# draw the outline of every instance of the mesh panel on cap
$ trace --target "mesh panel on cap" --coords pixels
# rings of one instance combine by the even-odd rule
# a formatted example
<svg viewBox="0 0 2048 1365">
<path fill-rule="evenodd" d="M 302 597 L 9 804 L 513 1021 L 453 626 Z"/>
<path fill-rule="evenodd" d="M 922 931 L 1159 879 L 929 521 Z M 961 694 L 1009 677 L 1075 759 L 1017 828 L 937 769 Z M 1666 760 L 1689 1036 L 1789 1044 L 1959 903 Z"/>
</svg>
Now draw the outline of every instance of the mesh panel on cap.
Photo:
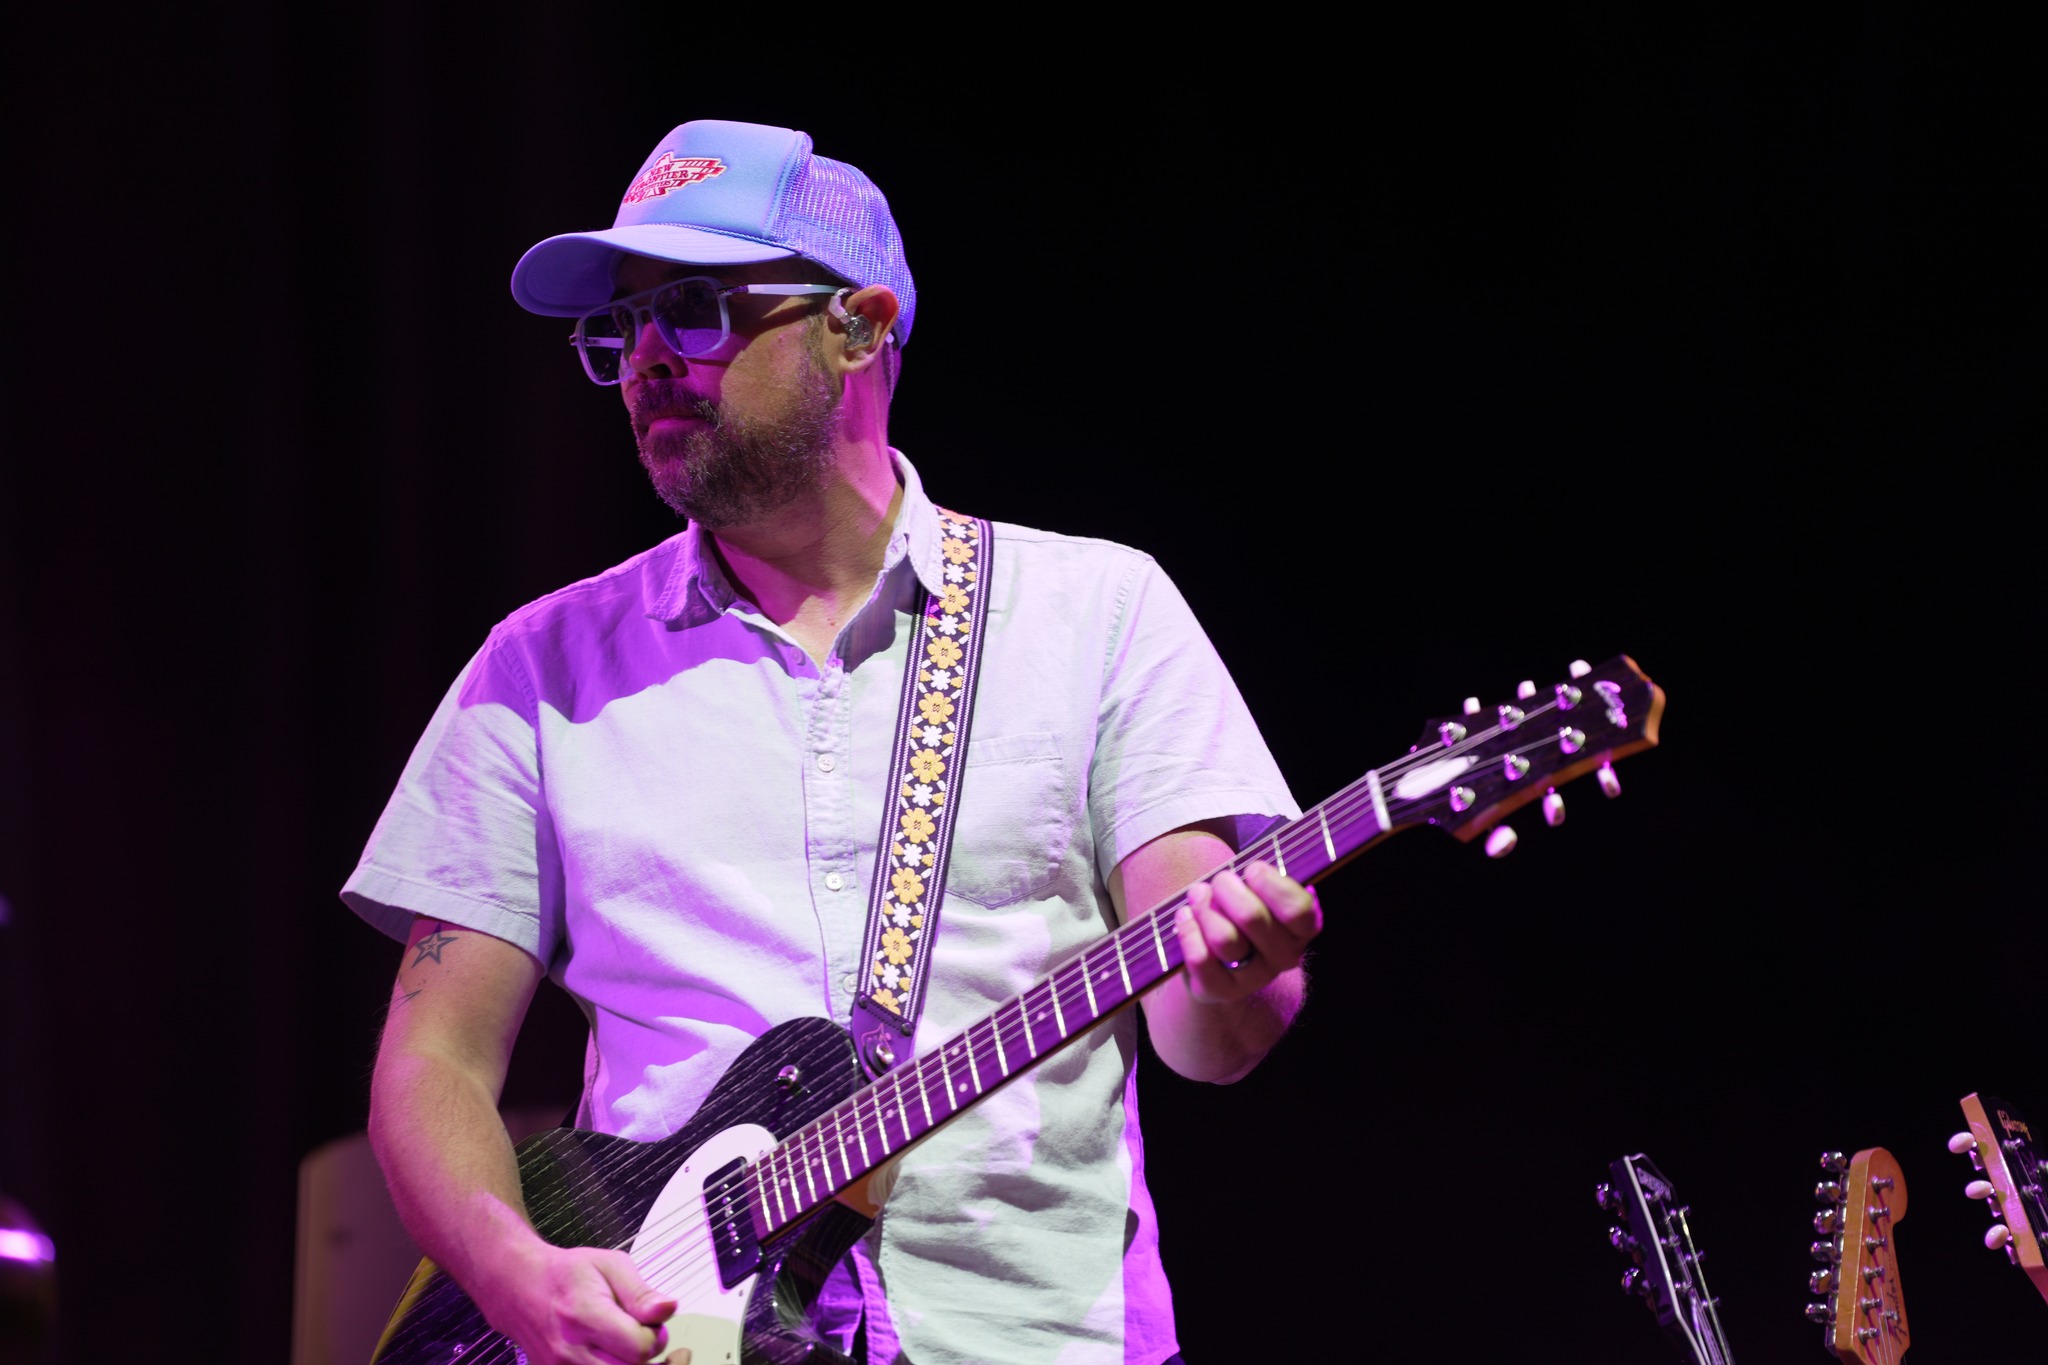
<svg viewBox="0 0 2048 1365">
<path fill-rule="evenodd" d="M 915 289 L 904 258 L 903 244 L 880 190 L 858 169 L 815 154 L 781 202 L 773 235 L 790 247 L 857 285 L 880 284 L 889 286 L 899 297 L 900 313 L 895 327 L 899 341 L 907 340 L 915 309 Z"/>
</svg>

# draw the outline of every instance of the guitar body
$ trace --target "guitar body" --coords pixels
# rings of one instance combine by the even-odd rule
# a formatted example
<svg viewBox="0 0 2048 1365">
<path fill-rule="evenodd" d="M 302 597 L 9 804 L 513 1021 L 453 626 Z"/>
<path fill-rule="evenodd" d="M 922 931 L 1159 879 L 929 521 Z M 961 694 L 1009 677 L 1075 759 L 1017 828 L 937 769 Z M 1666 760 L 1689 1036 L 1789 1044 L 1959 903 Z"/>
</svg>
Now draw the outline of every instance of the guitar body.
<svg viewBox="0 0 2048 1365">
<path fill-rule="evenodd" d="M 854 1093 L 865 1082 L 848 1033 L 822 1018 L 794 1020 L 776 1027 L 748 1047 L 720 1079 L 693 1118 L 671 1137 L 650 1143 L 567 1128 L 537 1134 L 517 1146 L 522 1187 L 530 1218 L 542 1237 L 559 1246 L 628 1247 L 652 1286 L 680 1301 L 669 1327 L 670 1349 L 689 1347 L 693 1365 L 843 1365 L 844 1358 L 813 1331 L 808 1316 L 825 1279 L 870 1223 L 845 1205 L 830 1203 L 774 1243 L 758 1248 L 758 1264 L 728 1287 L 716 1244 L 720 1230 L 707 1212 L 703 1186 L 735 1162 L 747 1162 Z M 493 1330 L 459 1286 L 430 1261 L 422 1261 L 380 1343 L 372 1365 L 516 1365 L 524 1359 L 513 1342 Z M 751 1251 L 751 1227 L 740 1235 Z"/>
</svg>

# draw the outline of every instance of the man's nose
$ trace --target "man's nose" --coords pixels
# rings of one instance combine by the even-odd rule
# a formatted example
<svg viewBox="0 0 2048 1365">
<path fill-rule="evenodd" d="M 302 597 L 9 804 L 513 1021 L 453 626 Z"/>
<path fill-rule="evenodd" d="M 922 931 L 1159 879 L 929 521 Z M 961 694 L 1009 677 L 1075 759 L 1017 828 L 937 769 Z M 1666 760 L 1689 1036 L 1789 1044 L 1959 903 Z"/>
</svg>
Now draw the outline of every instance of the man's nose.
<svg viewBox="0 0 2048 1365">
<path fill-rule="evenodd" d="M 667 378 L 680 377 L 686 370 L 685 361 L 670 348 L 650 315 L 644 314 L 638 319 L 633 346 L 628 357 L 628 363 L 639 377 Z"/>
</svg>

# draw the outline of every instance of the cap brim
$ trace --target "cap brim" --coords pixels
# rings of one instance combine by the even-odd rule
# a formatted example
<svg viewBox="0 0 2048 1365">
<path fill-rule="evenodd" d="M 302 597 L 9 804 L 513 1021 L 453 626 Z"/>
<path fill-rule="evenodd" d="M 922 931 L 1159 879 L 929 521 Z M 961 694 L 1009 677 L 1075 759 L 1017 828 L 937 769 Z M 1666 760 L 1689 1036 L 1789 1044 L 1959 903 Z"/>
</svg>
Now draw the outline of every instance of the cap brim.
<svg viewBox="0 0 2048 1365">
<path fill-rule="evenodd" d="M 576 316 L 607 302 L 613 297 L 618 258 L 630 254 L 683 264 L 720 265 L 762 262 L 796 255 L 790 249 L 744 238 L 676 224 L 641 224 L 585 233 L 565 234 L 546 239 L 529 249 L 514 268 L 510 287 L 518 303 L 531 312 L 549 316 Z"/>
</svg>

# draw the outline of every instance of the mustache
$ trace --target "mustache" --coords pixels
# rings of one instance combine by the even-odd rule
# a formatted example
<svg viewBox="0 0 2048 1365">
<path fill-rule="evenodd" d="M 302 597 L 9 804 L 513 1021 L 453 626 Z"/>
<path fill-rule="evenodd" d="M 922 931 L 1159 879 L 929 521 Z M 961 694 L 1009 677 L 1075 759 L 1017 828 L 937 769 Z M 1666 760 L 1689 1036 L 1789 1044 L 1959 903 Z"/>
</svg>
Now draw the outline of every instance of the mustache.
<svg viewBox="0 0 2048 1365">
<path fill-rule="evenodd" d="M 720 407 L 716 402 L 691 395 L 682 380 L 671 378 L 650 378 L 642 380 L 631 397 L 630 416 L 636 435 L 644 436 L 651 422 L 662 416 L 681 415 L 695 416 L 715 426 L 720 422 Z"/>
</svg>

